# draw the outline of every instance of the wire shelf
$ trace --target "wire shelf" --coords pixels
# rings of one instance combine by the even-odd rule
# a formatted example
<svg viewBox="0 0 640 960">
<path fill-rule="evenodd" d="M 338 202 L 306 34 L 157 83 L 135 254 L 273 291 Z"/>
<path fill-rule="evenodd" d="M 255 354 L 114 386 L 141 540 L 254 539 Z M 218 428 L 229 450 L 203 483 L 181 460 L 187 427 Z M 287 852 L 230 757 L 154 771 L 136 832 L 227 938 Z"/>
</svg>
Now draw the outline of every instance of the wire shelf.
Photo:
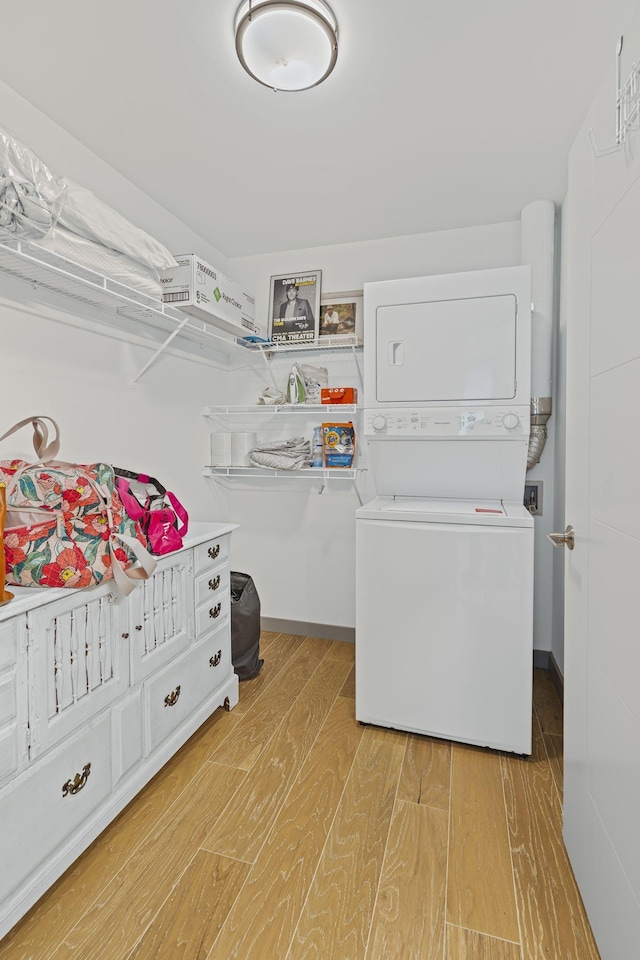
<svg viewBox="0 0 640 960">
<path fill-rule="evenodd" d="M 317 418 L 318 415 L 339 415 L 343 417 L 349 414 L 355 414 L 359 409 L 356 404 L 302 404 L 244 405 L 212 406 L 204 408 L 202 415 L 212 420 L 218 417 L 234 416 L 245 417 L 254 415 L 260 418 L 278 417 L 283 418 L 290 416 L 299 417 L 305 416 Z"/>
<path fill-rule="evenodd" d="M 137 334 L 162 345 L 174 337 L 179 341 L 176 345 L 212 359 L 219 358 L 221 353 L 239 349 L 236 338 L 219 333 L 200 321 L 132 287 L 113 280 L 30 241 L 0 239 L 0 270 L 34 286 L 104 312 L 108 312 L 108 325 L 125 332 Z"/>
<path fill-rule="evenodd" d="M 362 348 L 362 342 L 354 335 L 336 335 L 334 336 L 324 336 L 314 341 L 302 343 L 274 342 L 254 342 L 243 340 L 239 342 L 245 349 L 269 354 L 288 353 L 301 353 L 332 350 L 351 350 Z"/>
<path fill-rule="evenodd" d="M 280 353 L 306 353 L 321 350 L 354 350 L 362 346 L 356 336 L 347 335 L 322 337 L 320 341 L 304 344 L 252 342 L 221 331 L 207 321 L 194 317 L 135 288 L 111 279 L 46 248 L 35 241 L 0 236 L 0 270 L 32 285 L 36 291 L 40 289 L 59 295 L 102 312 L 106 326 L 149 340 L 157 346 L 157 351 L 138 375 L 137 380 L 169 345 L 213 361 L 234 355 L 237 361 L 243 356 L 262 356 L 266 359 Z"/>
<path fill-rule="evenodd" d="M 363 468 L 326 468 L 312 467 L 293 470 L 280 470 L 268 468 L 256 467 L 206 466 L 203 470 L 203 475 L 211 477 L 236 477 L 268 479 L 295 479 L 326 480 L 330 479 L 343 480 L 354 480 Z"/>
</svg>

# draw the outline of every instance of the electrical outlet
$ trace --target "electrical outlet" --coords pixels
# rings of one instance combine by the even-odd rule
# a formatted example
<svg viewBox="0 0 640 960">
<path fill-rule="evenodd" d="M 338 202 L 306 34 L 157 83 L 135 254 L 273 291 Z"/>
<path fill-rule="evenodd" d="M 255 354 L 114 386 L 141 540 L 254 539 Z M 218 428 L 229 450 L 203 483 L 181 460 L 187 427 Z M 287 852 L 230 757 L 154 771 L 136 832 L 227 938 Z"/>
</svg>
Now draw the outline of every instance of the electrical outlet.
<svg viewBox="0 0 640 960">
<path fill-rule="evenodd" d="M 525 484 L 524 493 L 524 504 L 533 516 L 541 516 L 543 512 L 543 481 L 531 481 Z"/>
</svg>

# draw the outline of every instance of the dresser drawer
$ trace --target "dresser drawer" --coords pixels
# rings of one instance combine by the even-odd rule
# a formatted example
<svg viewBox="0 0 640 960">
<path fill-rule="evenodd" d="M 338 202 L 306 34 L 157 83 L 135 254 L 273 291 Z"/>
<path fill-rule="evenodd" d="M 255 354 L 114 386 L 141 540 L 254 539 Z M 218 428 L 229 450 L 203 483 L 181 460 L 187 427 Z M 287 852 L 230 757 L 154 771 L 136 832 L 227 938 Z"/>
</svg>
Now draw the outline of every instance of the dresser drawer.
<svg viewBox="0 0 640 960">
<path fill-rule="evenodd" d="M 108 712 L 78 735 L 27 770 L 10 785 L 6 787 L 0 800 L 0 821 L 11 829 L 0 829 L 0 861 L 4 866 L 0 874 L 0 901 L 22 882 L 32 871 L 71 836 L 111 792 L 111 726 Z"/>
<path fill-rule="evenodd" d="M 196 645 L 185 654 L 145 684 L 145 718 L 147 753 L 151 753 L 169 737 L 216 689 L 232 672 L 228 626 L 224 623 L 214 634 Z"/>
<path fill-rule="evenodd" d="M 129 775 L 142 762 L 144 755 L 143 728 L 142 688 L 139 686 L 128 695 L 120 699 L 113 707 L 111 712 L 112 720 L 113 783 L 116 787 L 121 780 Z"/>
<path fill-rule="evenodd" d="M 230 595 L 227 589 L 223 593 L 215 596 L 202 606 L 197 609 L 195 619 L 196 639 L 203 638 L 214 629 L 229 619 L 230 607 Z"/>
<path fill-rule="evenodd" d="M 228 560 L 229 552 L 229 534 L 194 547 L 194 572 L 196 575 L 204 571 L 211 569 L 216 565 Z"/>
<path fill-rule="evenodd" d="M 224 565 L 208 571 L 196 577 L 194 582 L 195 592 L 195 604 L 196 608 L 208 603 L 210 607 L 215 604 L 223 593 L 228 590 L 229 582 L 229 574 L 228 567 L 225 563 Z"/>
</svg>

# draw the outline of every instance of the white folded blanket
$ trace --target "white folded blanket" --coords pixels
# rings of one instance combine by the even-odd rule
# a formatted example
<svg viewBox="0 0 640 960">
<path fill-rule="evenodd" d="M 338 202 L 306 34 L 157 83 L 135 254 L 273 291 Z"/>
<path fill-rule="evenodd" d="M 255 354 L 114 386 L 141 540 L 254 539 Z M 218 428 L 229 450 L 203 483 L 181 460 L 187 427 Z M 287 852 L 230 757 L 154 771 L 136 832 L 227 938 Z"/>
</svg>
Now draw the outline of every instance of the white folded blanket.
<svg viewBox="0 0 640 960">
<path fill-rule="evenodd" d="M 117 251 L 79 236 L 63 227 L 58 223 L 46 238 L 38 243 L 38 247 L 52 252 L 68 261 L 72 265 L 78 265 L 96 273 L 95 282 L 104 276 L 136 292 L 142 293 L 161 304 L 162 298 L 162 288 L 156 271 Z M 127 290 L 118 290 L 122 295 L 127 295 Z M 56 265 L 64 266 L 64 262 Z"/>
<path fill-rule="evenodd" d="M 311 446 L 309 441 L 301 437 L 250 449 L 248 456 L 250 460 L 257 465 L 274 469 L 289 470 L 300 469 L 311 465 Z"/>
<path fill-rule="evenodd" d="M 160 271 L 177 266 L 176 260 L 167 248 L 144 231 L 133 224 L 111 207 L 102 201 L 89 190 L 63 178 L 61 182 L 66 189 L 63 206 L 60 212 L 59 221 L 62 226 L 87 239 L 101 244 L 140 262 L 149 268 Z"/>
</svg>

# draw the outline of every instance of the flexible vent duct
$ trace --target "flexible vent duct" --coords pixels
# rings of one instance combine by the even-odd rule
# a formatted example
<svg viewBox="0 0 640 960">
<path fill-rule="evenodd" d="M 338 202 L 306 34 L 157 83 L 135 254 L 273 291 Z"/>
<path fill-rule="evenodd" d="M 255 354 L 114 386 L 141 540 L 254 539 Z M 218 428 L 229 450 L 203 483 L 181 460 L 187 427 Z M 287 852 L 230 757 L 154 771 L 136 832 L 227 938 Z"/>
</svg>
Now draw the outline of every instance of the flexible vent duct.
<svg viewBox="0 0 640 960">
<path fill-rule="evenodd" d="M 552 201 L 534 201 L 521 210 L 521 263 L 531 265 L 532 330 L 531 413 L 531 429 L 527 461 L 527 471 L 540 461 L 547 437 L 547 422 L 552 412 L 551 385 L 554 275 L 555 208 Z"/>
</svg>

